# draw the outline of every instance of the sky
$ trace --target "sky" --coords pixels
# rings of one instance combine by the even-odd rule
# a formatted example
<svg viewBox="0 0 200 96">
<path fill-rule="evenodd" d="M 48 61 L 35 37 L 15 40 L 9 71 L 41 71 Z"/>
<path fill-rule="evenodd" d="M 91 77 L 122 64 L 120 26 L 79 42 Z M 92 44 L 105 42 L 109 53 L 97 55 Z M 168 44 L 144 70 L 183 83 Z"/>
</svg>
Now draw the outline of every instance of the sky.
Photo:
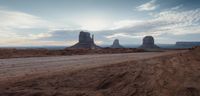
<svg viewBox="0 0 200 96">
<path fill-rule="evenodd" d="M 200 0 L 0 0 L 0 46 L 70 46 L 74 44 L 78 41 L 78 36 L 79 32 L 83 30 L 95 35 L 95 42 L 99 45 L 111 45 L 114 39 L 119 39 L 122 45 L 129 44 L 142 44 L 142 38 L 149 35 L 153 36 L 157 44 L 175 44 L 176 41 L 200 41 Z"/>
</svg>

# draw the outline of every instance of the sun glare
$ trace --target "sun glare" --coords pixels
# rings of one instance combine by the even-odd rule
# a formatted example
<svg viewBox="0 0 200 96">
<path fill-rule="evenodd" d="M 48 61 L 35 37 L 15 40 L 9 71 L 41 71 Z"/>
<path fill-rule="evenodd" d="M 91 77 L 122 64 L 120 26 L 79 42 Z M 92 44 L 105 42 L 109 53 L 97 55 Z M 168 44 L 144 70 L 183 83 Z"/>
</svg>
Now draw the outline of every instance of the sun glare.
<svg viewBox="0 0 200 96">
<path fill-rule="evenodd" d="M 81 29 L 85 30 L 96 31 L 103 30 L 108 27 L 109 23 L 106 19 L 102 18 L 96 18 L 98 17 L 94 18 L 88 18 L 83 20 L 81 24 L 82 28 Z"/>
</svg>

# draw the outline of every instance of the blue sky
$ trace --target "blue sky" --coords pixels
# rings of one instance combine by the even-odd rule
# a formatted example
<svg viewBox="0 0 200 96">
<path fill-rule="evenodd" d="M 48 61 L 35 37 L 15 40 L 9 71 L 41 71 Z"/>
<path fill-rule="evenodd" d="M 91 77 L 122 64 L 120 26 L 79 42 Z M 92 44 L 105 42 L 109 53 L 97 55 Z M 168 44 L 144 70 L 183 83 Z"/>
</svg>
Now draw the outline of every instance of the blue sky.
<svg viewBox="0 0 200 96">
<path fill-rule="evenodd" d="M 141 44 L 143 37 L 147 35 L 151 35 L 155 37 L 156 43 L 172 44 L 178 41 L 200 41 L 200 0 L 0 0 L 0 42 L 1 46 L 30 46 L 53 45 L 65 45 L 70 46 L 77 42 L 78 36 L 79 31 L 83 30 L 88 31 L 95 35 L 95 40 L 97 44 L 102 45 L 110 45 L 115 38 L 119 39 L 122 44 Z"/>
</svg>

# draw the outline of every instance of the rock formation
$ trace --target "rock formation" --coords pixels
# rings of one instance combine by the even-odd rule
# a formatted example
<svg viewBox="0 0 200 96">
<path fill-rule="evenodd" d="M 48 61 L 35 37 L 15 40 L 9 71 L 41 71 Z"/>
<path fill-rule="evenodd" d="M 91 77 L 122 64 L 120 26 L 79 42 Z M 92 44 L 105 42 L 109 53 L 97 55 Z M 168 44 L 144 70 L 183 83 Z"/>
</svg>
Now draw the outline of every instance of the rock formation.
<svg viewBox="0 0 200 96">
<path fill-rule="evenodd" d="M 200 42 L 194 42 L 196 41 L 192 42 L 186 42 L 180 41 L 182 42 L 176 42 L 176 47 L 185 48 L 191 48 L 195 46 L 200 46 Z"/>
<path fill-rule="evenodd" d="M 151 36 L 147 36 L 143 38 L 143 44 L 138 48 L 147 49 L 158 49 L 159 47 L 158 46 L 154 44 L 154 38 Z"/>
<path fill-rule="evenodd" d="M 95 44 L 94 41 L 94 36 L 93 34 L 91 39 L 90 34 L 91 33 L 87 32 L 81 31 L 79 35 L 79 42 L 76 44 L 70 47 L 71 48 L 88 48 L 90 49 L 101 48 Z"/>
<path fill-rule="evenodd" d="M 110 47 L 113 48 L 123 48 L 125 47 L 121 46 L 118 39 L 115 39 L 112 46 Z"/>
</svg>

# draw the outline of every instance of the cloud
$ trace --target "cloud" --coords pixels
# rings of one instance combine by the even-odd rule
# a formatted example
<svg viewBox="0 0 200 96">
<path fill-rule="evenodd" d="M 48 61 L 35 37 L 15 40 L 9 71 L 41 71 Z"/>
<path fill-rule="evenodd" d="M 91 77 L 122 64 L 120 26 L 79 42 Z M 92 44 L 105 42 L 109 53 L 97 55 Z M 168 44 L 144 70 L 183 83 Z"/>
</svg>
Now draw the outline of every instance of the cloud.
<svg viewBox="0 0 200 96">
<path fill-rule="evenodd" d="M 144 36 L 135 36 L 125 33 L 117 33 L 115 34 L 114 34 L 106 36 L 106 38 L 110 39 L 115 38 L 119 38 L 123 37 L 128 38 L 142 38 Z"/>
<path fill-rule="evenodd" d="M 139 11 L 150 11 L 154 10 L 158 7 L 160 6 L 157 4 L 156 5 L 156 0 L 152 0 L 148 2 L 137 7 L 135 8 Z"/>
<path fill-rule="evenodd" d="M 156 13 L 152 15 L 152 19 L 144 20 L 124 20 L 117 22 L 115 22 L 113 28 L 110 28 L 113 30 L 108 30 L 105 32 L 109 31 L 109 35 L 108 33 L 107 36 L 105 36 L 107 39 L 122 38 L 126 39 L 127 38 L 131 39 L 136 38 L 141 38 L 147 35 L 151 35 L 155 37 L 163 40 L 168 40 L 165 38 L 171 38 L 169 37 L 164 37 L 160 38 L 165 34 L 171 34 L 172 40 L 170 40 L 176 42 L 176 37 L 184 35 L 184 36 L 192 34 L 200 34 L 200 8 L 195 9 L 191 10 L 180 10 L 181 6 L 177 6 L 173 8 L 172 8 Z"/>
<path fill-rule="evenodd" d="M 58 41 L 50 40 L 46 41 L 44 40 L 38 41 L 39 39 L 44 38 L 51 37 L 51 31 L 57 29 L 64 29 L 63 25 L 62 24 L 54 23 L 45 20 L 40 17 L 30 14 L 18 11 L 8 10 L 4 8 L 0 8 L 0 35 L 0 44 L 5 46 L 10 45 L 33 45 L 31 44 L 43 45 L 41 44 L 48 45 L 46 44 L 52 45 L 53 43 L 56 45 L 63 44 L 65 44 L 60 42 L 62 41 Z M 62 26 L 60 26 L 61 24 Z"/>
<path fill-rule="evenodd" d="M 71 26 L 71 25 L 59 22 L 54 22 L 48 21 L 40 17 L 30 14 L 23 12 L 11 10 L 7 10 L 6 8 L 0 8 L 0 35 L 0 44 L 5 46 L 10 45 L 36 45 L 34 44 L 40 45 L 44 44 L 45 45 L 52 45 L 53 43 L 56 45 L 62 44 L 69 45 L 74 44 L 75 41 L 76 43 L 77 41 L 77 34 L 82 30 L 80 30 L 82 26 L 76 27 L 79 25 Z M 99 44 L 103 42 L 99 40 L 98 42 Z M 68 42 L 74 42 L 73 43 L 67 43 Z M 102 23 L 99 20 L 100 24 Z M 66 43 L 62 43 L 65 41 Z M 98 26 L 100 25 L 95 25 Z"/>
<path fill-rule="evenodd" d="M 28 36 L 33 38 L 34 39 L 47 38 L 52 36 L 52 34 L 48 33 L 40 33 L 38 34 L 29 34 Z"/>
<path fill-rule="evenodd" d="M 161 40 L 168 40 L 165 38 L 171 38 L 169 37 L 163 37 L 164 34 L 172 34 L 167 36 L 169 36 L 174 37 L 189 34 L 200 34 L 200 9 L 196 9 L 190 10 L 181 11 L 178 7 L 174 7 L 154 14 L 152 15 L 152 19 L 144 20 L 123 20 L 116 22 L 113 23 L 113 26 L 105 30 L 94 31 L 90 31 L 93 33 L 91 34 L 95 34 L 95 39 L 98 41 L 102 41 L 101 44 L 109 44 L 111 43 L 113 39 L 119 38 L 123 40 L 125 41 L 123 42 L 131 42 L 129 41 L 134 40 L 138 39 L 141 40 L 144 36 L 149 35 L 151 35 Z M 78 40 L 78 35 L 80 31 L 81 30 L 59 30 L 48 33 L 52 35 L 49 35 L 45 38 L 42 39 L 49 40 L 54 40 L 61 41 L 66 40 L 64 41 L 71 40 Z M 172 39 L 168 41 L 174 41 L 175 43 L 176 38 L 172 38 Z"/>
<path fill-rule="evenodd" d="M 157 32 L 161 33 L 161 31 L 169 32 L 173 34 L 182 34 L 195 33 L 199 33 L 198 29 L 200 25 L 200 8 L 192 10 L 188 10 L 184 11 L 174 10 L 174 8 L 173 8 L 170 10 L 163 11 L 153 15 L 153 19 L 145 20 L 140 20 L 139 22 L 135 23 L 129 23 L 132 22 L 136 22 L 133 20 L 124 20 L 128 23 L 122 25 L 127 25 L 119 28 L 114 31 L 122 31 L 130 33 L 141 33 L 146 32 L 144 33 L 153 32 Z M 190 31 L 187 30 L 191 30 L 192 31 Z M 183 32 L 180 32 L 181 30 Z M 122 22 L 124 21 L 119 21 Z M 180 31 L 178 31 L 179 29 Z M 185 31 L 183 31 L 184 29 Z"/>
<path fill-rule="evenodd" d="M 111 26 L 111 30 L 119 29 L 122 28 L 126 28 L 139 24 L 143 22 L 142 20 L 120 20 L 122 21 L 114 22 L 112 28 Z"/>
<path fill-rule="evenodd" d="M 160 13 L 155 15 L 155 19 L 153 20 L 156 22 L 158 22 L 161 21 L 166 23 L 164 25 L 159 27 L 158 29 L 160 30 L 164 30 L 171 33 L 175 35 L 183 34 L 200 33 L 200 31 L 198 30 L 200 27 L 200 8 L 197 9 L 184 11 L 173 10 L 169 10 L 161 12 Z"/>
<path fill-rule="evenodd" d="M 182 4 L 180 5 L 179 5 L 169 9 L 170 10 L 178 10 L 183 7 L 183 4 Z"/>
<path fill-rule="evenodd" d="M 45 21 L 40 18 L 36 16 L 21 12 L 13 11 L 4 10 L 0 10 L 0 15 L 1 19 L 0 17 L 1 22 L 0 23 L 0 27 L 9 28 L 20 28 L 18 29 L 23 28 L 21 29 L 26 28 L 33 28 L 44 27 L 46 25 L 47 21 Z"/>
<path fill-rule="evenodd" d="M 77 42 L 73 40 L 71 41 L 53 41 L 55 40 L 49 41 L 51 40 L 45 41 L 40 41 L 28 39 L 23 39 L 19 38 L 21 39 L 13 39 L 15 40 L 9 39 L 5 39 L 0 41 L 0 43 L 4 46 L 68 46 L 72 45 L 76 43 Z"/>
<path fill-rule="evenodd" d="M 43 20 L 40 18 L 36 16 L 31 15 L 26 13 L 16 11 L 4 10 L 0 10 L 0 28 L 1 38 L 20 38 L 19 34 L 17 33 L 22 33 L 23 28 L 24 30 L 36 28 L 46 28 L 51 26 L 46 24 L 50 24 L 47 21 Z M 27 34 L 24 34 L 24 38 L 27 37 Z"/>
<path fill-rule="evenodd" d="M 143 37 L 147 35 L 151 35 L 163 42 L 163 40 L 167 40 L 166 42 L 170 41 L 171 42 L 175 42 L 178 36 L 185 36 L 193 34 L 200 34 L 200 8 L 189 10 L 181 10 L 182 5 L 172 8 L 163 10 L 160 12 L 156 12 L 153 14 L 148 15 L 151 19 L 142 20 L 138 20 L 132 19 L 122 20 L 114 22 L 107 27 L 103 30 L 98 30 L 88 31 L 92 33 L 90 34 L 95 34 L 95 41 L 99 44 L 111 44 L 113 40 L 117 38 L 122 40 L 123 44 L 131 41 L 140 42 Z M 22 12 L 17 11 L 5 10 L 0 10 L 0 34 L 1 32 L 0 41 L 0 45 L 71 45 L 75 44 L 78 40 L 78 35 L 81 30 L 78 28 L 71 28 L 65 24 L 55 23 L 50 22 L 43 19 L 37 16 L 36 16 Z M 159 6 L 154 3 L 157 1 L 151 1 L 157 6 Z M 194 39 L 197 40 L 199 39 Z"/>
<path fill-rule="evenodd" d="M 0 35 L 0 44 L 4 46 L 17 46 L 24 45 L 22 46 L 39 45 L 72 45 L 76 43 L 78 39 L 77 35 L 80 31 L 79 28 L 73 28 L 65 24 L 57 22 L 46 21 L 40 17 L 30 14 L 18 11 L 9 10 L 0 8 Z M 99 40 L 95 41 L 99 44 L 100 44 L 103 42 Z"/>
</svg>

